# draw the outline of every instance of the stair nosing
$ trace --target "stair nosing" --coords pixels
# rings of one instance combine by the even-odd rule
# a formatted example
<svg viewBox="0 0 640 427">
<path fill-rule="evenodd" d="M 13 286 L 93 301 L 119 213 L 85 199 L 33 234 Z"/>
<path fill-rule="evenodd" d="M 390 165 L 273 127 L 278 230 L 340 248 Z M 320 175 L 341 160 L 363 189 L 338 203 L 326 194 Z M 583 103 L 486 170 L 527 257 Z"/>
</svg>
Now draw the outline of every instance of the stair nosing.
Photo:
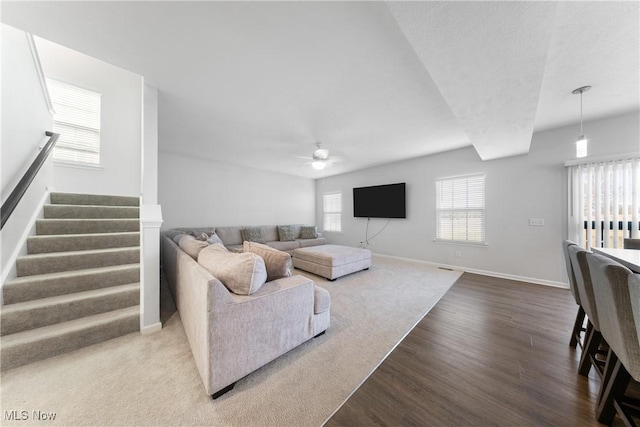
<svg viewBox="0 0 640 427">
<path fill-rule="evenodd" d="M 51 278 L 51 279 L 64 277 L 66 275 L 80 275 L 84 274 L 88 275 L 121 269 L 123 270 L 140 268 L 140 263 L 121 264 L 110 266 L 90 268 L 77 270 L 71 270 L 49 273 L 44 273 L 35 275 L 23 276 L 17 277 L 5 283 L 4 287 L 11 284 L 18 285 L 22 282 L 26 282 Z"/>
<path fill-rule="evenodd" d="M 77 331 L 95 326 L 105 321 L 116 320 L 130 316 L 135 313 L 140 314 L 140 304 L 129 307 L 67 321 L 4 336 L 0 342 L 1 347 L 6 347 L 40 339 L 50 339 L 57 336 L 61 336 L 67 333 Z"/>
<path fill-rule="evenodd" d="M 95 289 L 48 297 L 4 305 L 2 307 L 2 311 L 5 315 L 23 310 L 39 309 L 54 304 L 77 302 L 87 298 L 102 296 L 107 296 L 125 292 L 140 286 L 140 281 L 130 283 Z"/>
<path fill-rule="evenodd" d="M 113 236 L 122 235 L 129 235 L 140 234 L 140 231 L 122 231 L 120 232 L 91 233 L 65 234 L 58 234 L 38 235 L 28 236 L 28 239 L 51 239 L 62 238 L 69 237 L 67 238 L 84 237 L 88 238 L 91 237 Z"/>
<path fill-rule="evenodd" d="M 95 254 L 107 252 L 109 253 L 122 252 L 129 251 L 135 249 L 140 249 L 140 246 L 127 246 L 123 247 L 116 247 L 110 248 L 94 249 L 75 251 L 50 252 L 46 253 L 40 253 L 24 255 L 17 258 L 16 262 L 21 261 L 38 259 L 39 258 L 44 258 L 58 256 L 63 256 L 86 255 Z"/>
</svg>

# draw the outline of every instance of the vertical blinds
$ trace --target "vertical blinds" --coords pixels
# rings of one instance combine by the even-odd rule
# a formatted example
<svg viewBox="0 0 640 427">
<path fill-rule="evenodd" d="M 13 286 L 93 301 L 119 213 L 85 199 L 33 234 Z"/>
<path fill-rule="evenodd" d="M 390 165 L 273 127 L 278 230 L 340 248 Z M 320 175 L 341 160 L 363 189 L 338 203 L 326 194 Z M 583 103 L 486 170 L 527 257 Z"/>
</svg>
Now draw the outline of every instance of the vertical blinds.
<svg viewBox="0 0 640 427">
<path fill-rule="evenodd" d="M 323 195 L 323 204 L 324 222 L 323 227 L 324 231 L 328 231 L 341 232 L 342 197 L 341 193 L 330 193 Z"/>
<path fill-rule="evenodd" d="M 640 158 L 630 158 L 618 160 L 577 165 L 568 168 L 570 192 L 569 199 L 569 238 L 586 248 L 594 247 L 609 247 L 614 248 L 623 247 L 623 238 L 628 237 L 639 238 L 640 234 L 638 230 L 640 218 Z"/>
<path fill-rule="evenodd" d="M 485 175 L 474 175 L 472 176 L 460 177 L 436 180 L 436 239 L 438 240 L 485 243 Z"/>
<path fill-rule="evenodd" d="M 71 85 L 51 79 L 47 79 L 47 84 L 55 112 L 53 126 L 53 132 L 61 134 L 53 153 L 54 160 L 93 165 L 100 165 L 100 94 Z"/>
</svg>

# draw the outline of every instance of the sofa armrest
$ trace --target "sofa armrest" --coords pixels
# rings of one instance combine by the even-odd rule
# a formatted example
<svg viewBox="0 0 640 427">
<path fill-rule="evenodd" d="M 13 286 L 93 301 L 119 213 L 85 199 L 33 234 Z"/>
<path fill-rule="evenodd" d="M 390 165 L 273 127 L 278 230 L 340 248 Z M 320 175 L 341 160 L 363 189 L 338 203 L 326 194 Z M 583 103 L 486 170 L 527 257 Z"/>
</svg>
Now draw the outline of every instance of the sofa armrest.
<svg viewBox="0 0 640 427">
<path fill-rule="evenodd" d="M 265 283 L 261 289 L 249 296 L 231 295 L 235 303 L 221 307 L 212 314 L 210 327 L 211 331 L 210 341 L 212 345 L 210 380 L 211 387 L 214 392 L 231 384 L 313 337 L 314 283 L 310 279 L 297 275 Z"/>
<path fill-rule="evenodd" d="M 196 365 L 209 394 L 213 394 L 215 390 L 210 392 L 208 380 L 210 375 L 211 344 L 209 331 L 212 312 L 220 307 L 234 303 L 233 298 L 223 284 L 183 251 L 170 239 L 165 237 L 163 244 L 163 266 L 165 270 L 165 275 L 170 285 L 190 347 L 192 351 Z"/>
</svg>

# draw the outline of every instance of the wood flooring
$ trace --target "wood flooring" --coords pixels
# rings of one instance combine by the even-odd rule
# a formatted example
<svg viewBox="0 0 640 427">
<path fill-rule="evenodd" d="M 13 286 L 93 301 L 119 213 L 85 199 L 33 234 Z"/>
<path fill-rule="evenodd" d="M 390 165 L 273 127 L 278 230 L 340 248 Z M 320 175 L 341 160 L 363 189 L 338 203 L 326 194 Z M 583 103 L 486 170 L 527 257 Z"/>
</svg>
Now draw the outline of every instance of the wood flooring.
<svg viewBox="0 0 640 427">
<path fill-rule="evenodd" d="M 365 382 L 326 423 L 327 427 L 349 426 L 600 426 L 595 417 L 594 407 L 600 381 L 592 368 L 588 378 L 577 375 L 580 351 L 569 347 L 571 331 L 578 308 L 568 290 L 465 273 L 442 299 Z M 623 425 L 618 417 L 613 426 Z"/>
</svg>

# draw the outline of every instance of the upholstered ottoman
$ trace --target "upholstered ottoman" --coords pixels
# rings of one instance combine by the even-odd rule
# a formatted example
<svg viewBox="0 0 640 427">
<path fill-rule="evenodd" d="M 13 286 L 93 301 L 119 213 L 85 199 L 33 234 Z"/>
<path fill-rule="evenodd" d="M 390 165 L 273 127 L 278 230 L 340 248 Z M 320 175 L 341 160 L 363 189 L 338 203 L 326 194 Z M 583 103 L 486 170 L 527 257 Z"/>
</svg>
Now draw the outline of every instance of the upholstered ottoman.
<svg viewBox="0 0 640 427">
<path fill-rule="evenodd" d="M 301 248 L 293 250 L 292 255 L 293 266 L 302 270 L 307 271 L 326 278 L 330 280 L 334 280 L 339 277 L 362 270 L 368 269 L 371 265 L 371 252 L 367 249 L 356 248 L 337 245 L 324 245 Z"/>
</svg>

